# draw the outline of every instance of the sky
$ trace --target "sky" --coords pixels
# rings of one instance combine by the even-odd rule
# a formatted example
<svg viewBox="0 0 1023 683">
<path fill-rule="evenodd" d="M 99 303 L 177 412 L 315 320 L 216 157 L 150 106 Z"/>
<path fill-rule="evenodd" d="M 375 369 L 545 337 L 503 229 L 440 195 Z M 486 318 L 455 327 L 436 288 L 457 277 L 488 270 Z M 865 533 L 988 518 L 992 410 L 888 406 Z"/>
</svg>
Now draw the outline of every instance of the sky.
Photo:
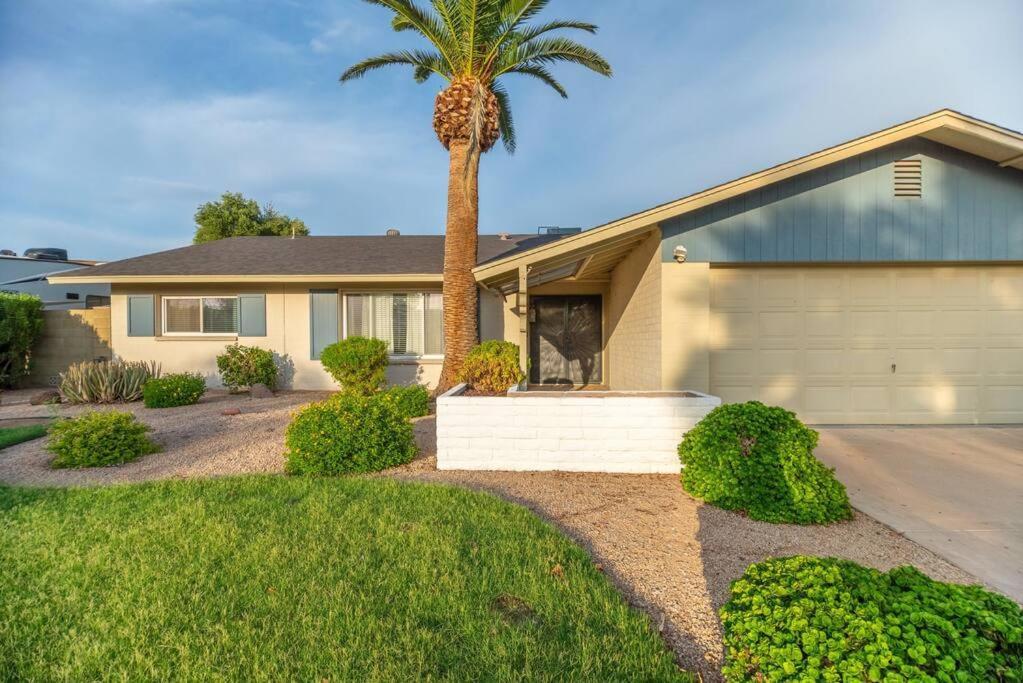
<svg viewBox="0 0 1023 683">
<path fill-rule="evenodd" d="M 387 11 L 357 0 L 0 0 L 0 248 L 66 247 L 73 257 L 111 260 L 189 244 L 197 206 L 228 191 L 241 193 L 306 222 L 312 234 L 381 234 L 390 227 L 408 234 L 443 232 L 448 158 L 432 131 L 432 106 L 440 81 L 417 85 L 405 69 L 382 70 L 341 86 L 337 77 L 348 65 L 373 54 L 417 45 L 414 35 L 392 32 Z M 566 101 L 536 81 L 513 76 L 507 81 L 518 133 L 518 151 L 510 156 L 499 145 L 483 157 L 480 182 L 480 231 L 533 233 L 541 225 L 590 227 L 944 107 L 1023 131 L 1023 3 L 1019 0 L 747 0 L 552 0 L 543 17 L 580 19 L 599 24 L 599 34 L 578 38 L 604 55 L 616 71 L 610 80 L 569 64 L 556 69 L 570 96 Z"/>
</svg>

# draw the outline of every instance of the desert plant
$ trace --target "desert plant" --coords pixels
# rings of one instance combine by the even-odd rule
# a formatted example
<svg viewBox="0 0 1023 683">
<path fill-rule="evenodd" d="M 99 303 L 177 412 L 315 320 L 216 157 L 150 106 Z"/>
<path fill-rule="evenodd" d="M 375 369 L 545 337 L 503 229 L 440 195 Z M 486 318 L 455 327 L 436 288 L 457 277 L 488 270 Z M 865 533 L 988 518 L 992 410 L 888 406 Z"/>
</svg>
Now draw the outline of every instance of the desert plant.
<svg viewBox="0 0 1023 683">
<path fill-rule="evenodd" d="M 559 20 L 530 24 L 549 2 L 545 0 L 475 0 L 471 1 L 431 0 L 428 6 L 406 0 L 367 0 L 390 11 L 392 29 L 424 38 L 428 49 L 402 50 L 371 57 L 352 66 L 341 75 L 341 82 L 359 78 L 371 71 L 391 65 L 410 67 L 414 79 L 421 84 L 435 75 L 444 81 L 444 88 L 436 95 L 433 118 L 434 132 L 449 154 L 448 197 L 444 266 L 444 326 L 445 354 L 438 391 L 450 389 L 477 338 L 477 285 L 471 271 L 477 265 L 478 227 L 478 170 L 481 157 L 501 139 L 509 153 L 515 149 L 515 133 L 508 94 L 501 83 L 514 74 L 536 79 L 566 98 L 568 94 L 549 69 L 568 62 L 609 77 L 613 69 L 599 53 L 555 32 L 571 30 L 595 33 L 598 27 L 585 21 Z"/>
<path fill-rule="evenodd" d="M 143 400 L 146 408 L 167 408 L 194 404 L 198 402 L 206 390 L 206 384 L 204 378 L 197 373 L 176 373 L 148 380 L 143 388 Z"/>
<path fill-rule="evenodd" d="M 120 464 L 157 451 L 159 447 L 147 437 L 149 426 L 137 421 L 132 413 L 113 411 L 96 411 L 84 413 L 73 419 L 56 421 L 51 427 L 47 449 L 56 455 L 50 466 L 56 468 L 77 468 L 106 466 Z"/>
<path fill-rule="evenodd" d="M 154 361 L 90 361 L 71 365 L 60 377 L 59 390 L 64 399 L 71 403 L 98 403 L 131 402 L 141 399 L 144 385 L 148 380 L 160 377 L 160 365 Z"/>
<path fill-rule="evenodd" d="M 353 336 L 328 346 L 321 351 L 320 360 L 324 368 L 339 384 L 342 392 L 368 395 L 380 389 L 386 379 L 386 371 L 389 361 L 387 343 L 378 339 Z"/>
<path fill-rule="evenodd" d="M 222 354 L 216 357 L 217 366 L 223 384 L 232 392 L 236 392 L 245 387 L 250 387 L 256 384 L 263 384 L 272 390 L 276 388 L 278 369 L 272 352 L 258 347 L 244 346 L 236 343 L 227 346 Z"/>
<path fill-rule="evenodd" d="M 458 378 L 458 382 L 464 382 L 477 391 L 485 393 L 502 393 L 523 380 L 525 376 L 519 365 L 519 348 L 516 344 L 505 341 L 490 340 L 482 343 L 473 348 L 466 359 Z"/>
<path fill-rule="evenodd" d="M 1023 681 L 1023 610 L 1009 599 L 975 586 L 962 586 L 934 581 L 908 565 L 883 573 L 846 560 L 796 556 L 753 564 L 731 587 L 731 597 L 721 610 L 727 661 L 723 671 L 728 681 L 822 680 L 827 681 Z"/>
<path fill-rule="evenodd" d="M 805 426 L 791 411 L 754 402 L 722 405 L 714 409 L 684 436 L 678 450 L 683 465 L 682 482 L 686 492 L 725 509 L 745 511 L 751 518 L 770 522 L 810 524 L 825 523 L 851 518 L 851 510 L 845 488 L 813 454 L 818 438 L 817 432 Z"/>
<path fill-rule="evenodd" d="M 411 423 L 390 402 L 355 394 L 338 393 L 327 401 L 311 404 L 296 414 L 286 431 L 287 469 L 289 473 L 329 475 L 377 471 L 412 461 L 417 451 Z"/>
<path fill-rule="evenodd" d="M 429 404 L 430 392 L 426 387 L 416 384 L 392 386 L 376 394 L 374 399 L 389 403 L 404 417 L 410 419 L 424 416 L 429 414 Z"/>
<path fill-rule="evenodd" d="M 41 334 L 43 325 L 43 305 L 40 298 L 29 294 L 0 292 L 0 387 L 12 387 L 20 378 L 29 375 L 32 349 Z"/>
</svg>

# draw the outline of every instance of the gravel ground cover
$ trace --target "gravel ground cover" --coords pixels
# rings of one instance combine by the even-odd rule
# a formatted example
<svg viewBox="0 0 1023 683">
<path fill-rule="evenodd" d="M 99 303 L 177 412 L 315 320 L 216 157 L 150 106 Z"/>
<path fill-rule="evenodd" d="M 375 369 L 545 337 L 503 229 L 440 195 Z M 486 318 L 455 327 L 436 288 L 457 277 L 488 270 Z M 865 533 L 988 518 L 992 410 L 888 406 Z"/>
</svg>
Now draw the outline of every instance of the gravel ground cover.
<svg viewBox="0 0 1023 683">
<path fill-rule="evenodd" d="M 716 613 L 726 599 L 729 585 L 751 563 L 772 557 L 800 554 L 842 557 L 883 570 L 909 563 L 936 579 L 967 583 L 975 578 L 859 511 L 853 520 L 825 527 L 765 524 L 700 503 L 683 492 L 676 476 L 556 473 L 442 472 L 435 468 L 434 421 L 430 416 L 414 422 L 421 455 L 411 464 L 383 473 L 393 478 L 449 484 L 483 490 L 528 507 L 580 543 L 632 604 L 644 610 L 673 649 L 681 665 L 711 680 L 718 679 L 722 653 L 720 626 Z M 165 450 L 120 467 L 73 471 L 50 471 L 42 440 L 16 445 L 0 451 L 0 481 L 11 484 L 61 486 L 283 471 L 284 430 L 295 408 L 328 395 L 320 392 L 281 392 L 271 399 L 251 400 L 248 396 L 211 392 L 196 406 L 149 411 L 139 403 L 114 407 L 134 412 L 154 428 L 153 437 Z M 51 408 L 14 405 L 6 393 L 0 419 L 50 415 Z M 86 408 L 61 406 L 58 414 L 73 414 Z M 240 415 L 220 415 L 225 408 L 239 408 Z"/>
</svg>

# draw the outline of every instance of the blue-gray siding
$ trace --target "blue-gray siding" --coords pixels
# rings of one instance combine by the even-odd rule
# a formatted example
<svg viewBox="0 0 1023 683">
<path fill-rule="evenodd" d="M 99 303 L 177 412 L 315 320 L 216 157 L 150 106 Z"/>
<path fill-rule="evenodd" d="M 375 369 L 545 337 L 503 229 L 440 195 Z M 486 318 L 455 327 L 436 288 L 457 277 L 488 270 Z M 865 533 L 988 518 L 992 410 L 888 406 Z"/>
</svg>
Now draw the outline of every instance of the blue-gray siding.
<svg viewBox="0 0 1023 683">
<path fill-rule="evenodd" d="M 1023 173 L 925 139 L 914 138 L 768 186 L 662 223 L 662 258 L 671 261 L 675 245 L 684 244 L 691 262 L 782 262 L 989 261 L 1023 260 Z M 893 160 L 906 158 L 922 158 L 923 198 L 893 198 Z"/>
</svg>

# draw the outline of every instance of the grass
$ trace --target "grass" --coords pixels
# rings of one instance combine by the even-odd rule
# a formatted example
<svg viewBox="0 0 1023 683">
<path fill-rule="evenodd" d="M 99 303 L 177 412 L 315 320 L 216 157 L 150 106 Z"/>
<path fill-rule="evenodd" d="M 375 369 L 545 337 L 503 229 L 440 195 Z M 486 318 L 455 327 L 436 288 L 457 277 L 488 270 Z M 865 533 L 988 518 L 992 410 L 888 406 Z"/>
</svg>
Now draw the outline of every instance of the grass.
<svg viewBox="0 0 1023 683">
<path fill-rule="evenodd" d="M 584 551 L 530 512 L 487 495 L 449 487 L 359 478 L 327 479 L 266 476 L 58 490 L 0 487 L 0 679 L 43 680 L 67 679 L 388 680 L 694 680 L 675 666 L 673 658 L 644 616 L 628 607 Z"/>
<path fill-rule="evenodd" d="M 0 428 L 0 449 L 1 449 L 27 441 L 42 437 L 47 433 L 48 425 L 38 424 L 40 425 L 33 425 L 14 427 Z"/>
</svg>

